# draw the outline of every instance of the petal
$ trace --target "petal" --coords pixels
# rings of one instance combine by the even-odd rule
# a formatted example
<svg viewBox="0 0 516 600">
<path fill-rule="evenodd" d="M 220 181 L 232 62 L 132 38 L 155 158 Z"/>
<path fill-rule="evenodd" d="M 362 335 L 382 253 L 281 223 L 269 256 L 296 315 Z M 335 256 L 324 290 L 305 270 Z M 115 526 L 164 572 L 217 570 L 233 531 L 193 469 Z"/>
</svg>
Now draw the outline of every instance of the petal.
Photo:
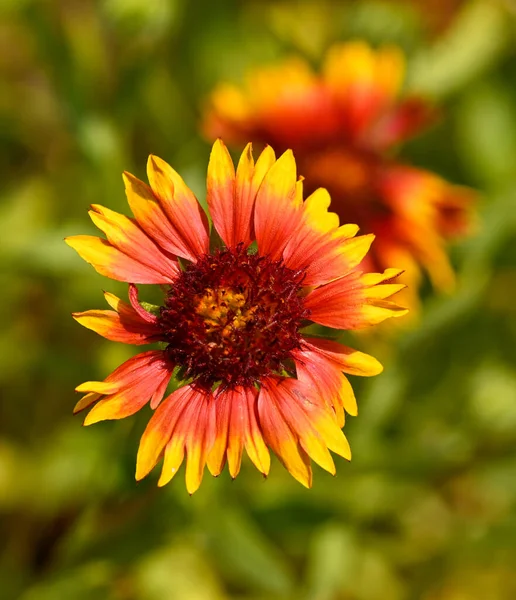
<svg viewBox="0 0 516 600">
<path fill-rule="evenodd" d="M 102 394 L 94 393 L 88 393 L 79 400 L 74 407 L 73 414 L 76 414 L 84 410 L 89 407 L 96 402 L 102 397 Z"/>
<path fill-rule="evenodd" d="M 174 169 L 160 158 L 150 155 L 147 165 L 147 172 L 150 185 L 159 202 L 182 242 L 184 249 L 180 256 L 196 261 L 198 257 L 206 254 L 209 250 L 208 222 L 205 214 L 193 193 Z"/>
<path fill-rule="evenodd" d="M 381 283 L 370 285 L 366 282 L 371 281 L 370 274 L 364 275 L 353 273 L 348 276 L 329 283 L 314 290 L 306 297 L 304 305 L 310 312 L 310 319 L 314 322 L 327 326 L 339 329 L 358 329 L 379 323 L 390 317 L 399 317 L 404 315 L 409 311 L 384 298 L 389 297 L 404 287 L 404 286 L 389 283 L 385 284 Z M 383 274 L 383 281 L 391 280 L 393 272 L 399 275 L 400 271 L 389 269 Z M 376 284 L 380 289 L 375 289 Z"/>
<path fill-rule="evenodd" d="M 312 481 L 312 473 L 308 456 L 301 446 L 298 435 L 290 428 L 278 406 L 281 400 L 277 391 L 278 385 L 275 380 L 269 379 L 263 383 L 258 400 L 258 409 L 259 421 L 265 442 L 276 454 L 281 462 L 294 478 L 307 488 L 311 487 Z"/>
<path fill-rule="evenodd" d="M 213 445 L 215 438 L 215 417 L 213 396 L 205 394 L 198 394 L 196 398 L 197 404 L 192 401 L 185 411 L 176 429 L 180 435 L 184 428 L 185 434 L 185 447 L 187 455 L 187 461 L 185 477 L 187 491 L 191 495 L 198 489 L 202 480 L 208 455 Z"/>
<path fill-rule="evenodd" d="M 393 103 L 396 95 L 399 91 L 403 79 L 405 66 L 404 56 L 397 47 L 385 47 L 375 51 L 364 42 L 358 41 L 335 45 L 328 52 L 323 69 L 323 75 L 327 88 L 332 91 L 340 107 L 343 119 L 350 134 L 357 137 L 366 132 L 371 123 Z"/>
<path fill-rule="evenodd" d="M 214 402 L 212 394 L 195 389 L 190 386 L 184 386 L 170 395 L 156 411 L 143 434 L 138 452 L 136 478 L 140 479 L 147 475 L 157 462 L 164 450 L 164 462 L 158 485 L 162 486 L 169 482 L 177 472 L 186 454 L 187 459 L 186 472 L 186 486 L 190 495 L 197 490 L 201 482 L 208 453 L 213 444 L 215 435 Z"/>
<path fill-rule="evenodd" d="M 266 174 L 257 193 L 254 218 L 255 232 L 258 248 L 261 254 L 270 256 L 273 261 L 279 259 L 293 232 L 298 224 L 300 216 L 300 205 L 296 193 L 296 166 L 293 154 L 289 149 L 272 166 Z"/>
<path fill-rule="evenodd" d="M 114 247 L 106 240 L 93 236 L 79 235 L 66 238 L 65 242 L 71 247 L 75 249 L 84 260 L 93 266 L 98 273 L 118 281 L 148 284 L 171 284 L 175 279 L 175 272 L 165 275 L 130 257 Z"/>
<path fill-rule="evenodd" d="M 213 221 L 216 229 L 227 246 L 234 247 L 240 243 L 247 247 L 252 242 L 254 233 L 253 216 L 256 194 L 266 174 L 275 161 L 275 156 L 273 151 L 268 145 L 258 159 L 255 166 L 252 154 L 252 147 L 249 142 L 240 158 L 237 170 L 235 174 L 232 160 L 225 146 L 221 140 L 217 140 L 214 144 L 208 170 L 208 203 Z"/>
<path fill-rule="evenodd" d="M 304 337 L 301 349 L 298 354 L 308 362 L 318 356 L 323 358 L 341 371 L 351 375 L 360 376 L 375 376 L 382 372 L 383 368 L 381 364 L 373 357 L 369 355 L 331 340 L 318 338 Z"/>
<path fill-rule="evenodd" d="M 124 172 L 123 176 L 126 194 L 129 205 L 136 219 L 140 226 L 146 233 L 150 237 L 165 250 L 172 254 L 182 256 L 191 260 L 195 260 L 195 256 L 191 256 L 182 239 L 180 234 L 169 220 L 158 200 L 149 186 L 132 175 L 128 172 Z"/>
<path fill-rule="evenodd" d="M 222 472 L 225 464 L 230 422 L 232 410 L 233 396 L 233 390 L 226 390 L 217 394 L 216 399 L 216 409 L 215 413 L 216 431 L 215 441 L 207 460 L 207 465 L 211 474 L 216 477 Z M 236 399 L 237 402 L 240 397 L 238 393 Z"/>
<path fill-rule="evenodd" d="M 235 171 L 232 159 L 226 147 L 220 139 L 215 141 L 211 152 L 207 175 L 207 201 L 209 209 L 215 228 L 222 239 L 227 246 L 236 246 L 240 240 L 236 237 L 235 224 L 237 209 L 235 199 Z"/>
<path fill-rule="evenodd" d="M 153 469 L 160 457 L 163 450 L 170 440 L 174 428 L 186 406 L 193 400 L 197 393 L 192 387 L 187 385 L 178 389 L 168 396 L 157 409 L 151 418 L 141 438 L 137 456 L 136 475 L 136 479 L 140 480 L 144 477 Z M 170 473 L 170 479 L 175 473 L 175 471 Z"/>
<path fill-rule="evenodd" d="M 357 413 L 357 403 L 351 386 L 347 378 L 343 375 L 341 367 L 317 352 L 313 352 L 310 348 L 303 344 L 301 349 L 294 352 L 293 357 L 296 363 L 297 378 L 304 385 L 313 388 L 313 395 L 324 400 L 325 405 L 334 412 L 338 427 L 343 427 L 345 420 L 345 411 L 354 417 Z"/>
<path fill-rule="evenodd" d="M 92 210 L 88 212 L 93 222 L 106 236 L 110 244 L 128 256 L 137 257 L 138 261 L 150 268 L 157 271 L 166 277 L 179 272 L 177 260 L 169 255 L 169 256 L 146 235 L 134 220 L 99 205 L 92 205 Z"/>
<path fill-rule="evenodd" d="M 74 391 L 82 393 L 86 392 L 91 393 L 91 392 L 102 395 L 112 394 L 116 392 L 120 389 L 121 385 L 120 381 L 101 381 L 103 382 L 88 381 L 76 387 Z"/>
<path fill-rule="evenodd" d="M 141 345 L 153 342 L 159 339 L 161 333 L 158 328 L 142 319 L 131 306 L 112 294 L 105 292 L 106 301 L 116 310 L 92 310 L 83 312 L 73 313 L 73 318 L 84 327 L 94 331 L 103 337 L 109 340 L 128 344 Z"/>
<path fill-rule="evenodd" d="M 274 152 L 270 146 L 266 146 L 254 165 L 252 154 L 251 144 L 248 144 L 241 156 L 236 173 L 235 205 L 234 222 L 234 235 L 233 244 L 237 244 L 242 241 L 246 247 L 254 240 L 254 227 L 253 218 L 255 203 L 257 192 L 266 174 L 275 161 L 275 156 Z"/>
<path fill-rule="evenodd" d="M 320 188 L 307 198 L 303 206 L 303 217 L 296 231 L 292 236 L 284 251 L 283 256 L 286 266 L 293 270 L 304 269 L 306 273 L 304 281 L 306 286 L 316 286 L 327 283 L 348 273 L 361 262 L 368 251 L 374 238 L 371 234 L 365 236 L 353 237 L 359 229 L 356 225 L 344 225 L 340 227 L 337 215 L 327 211 L 330 204 L 330 196 L 325 189 Z"/>
<path fill-rule="evenodd" d="M 275 389 L 275 398 L 282 413 L 291 430 L 297 435 L 303 448 L 308 455 L 323 468 L 334 474 L 335 468 L 328 448 L 349 460 L 351 456 L 349 445 L 344 435 L 333 416 L 328 410 L 319 403 L 317 397 L 314 397 L 312 389 L 305 386 L 297 379 L 284 379 L 279 382 Z"/>
<path fill-rule="evenodd" d="M 208 458 L 208 466 L 212 474 L 216 476 L 222 471 L 227 456 L 229 471 L 232 478 L 236 477 L 239 473 L 243 448 L 245 447 L 250 458 L 260 472 L 267 475 L 270 467 L 270 456 L 257 423 L 256 414 L 257 390 L 253 388 L 238 387 L 232 390 L 226 390 L 218 394 L 216 399 L 217 431 L 216 440 Z"/>
<path fill-rule="evenodd" d="M 156 406 L 161 400 L 172 374 L 173 366 L 166 358 L 162 351 L 149 351 L 137 355 L 125 362 L 106 378 L 105 382 L 88 382 L 79 386 L 78 391 L 100 394 L 96 404 L 87 415 L 84 424 L 89 425 L 103 420 L 120 419 L 132 415 L 150 401 L 152 406 Z M 75 413 L 86 406 L 76 407 Z M 105 384 L 113 384 L 112 389 Z M 108 388 L 114 390 L 107 392 Z"/>
</svg>

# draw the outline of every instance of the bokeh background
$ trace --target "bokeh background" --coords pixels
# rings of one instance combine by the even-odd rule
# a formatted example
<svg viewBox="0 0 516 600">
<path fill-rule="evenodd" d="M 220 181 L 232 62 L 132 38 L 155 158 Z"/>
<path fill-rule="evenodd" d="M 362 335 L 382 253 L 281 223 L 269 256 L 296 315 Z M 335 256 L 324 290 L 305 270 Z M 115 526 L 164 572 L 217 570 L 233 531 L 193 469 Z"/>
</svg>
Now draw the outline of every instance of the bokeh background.
<svg viewBox="0 0 516 600">
<path fill-rule="evenodd" d="M 516 3 L 511 0 L 385 0 L 340 2 L 137 0 L 3 0 L 0 5 L 0 315 L 0 599 L 5 600 L 219 600 L 226 599 L 383 600 L 514 600 L 516 591 Z M 403 158 L 480 191 L 477 233 L 449 250 L 459 278 L 453 295 L 436 295 L 425 285 L 420 320 L 385 337 L 358 337 L 354 344 L 379 356 L 387 367 L 381 377 L 353 382 L 359 401 L 359 415 L 345 424 L 355 457 L 350 464 L 337 457 L 337 478 L 316 468 L 313 490 L 305 490 L 275 461 L 267 482 L 247 462 L 238 479 L 206 477 L 198 493 L 189 498 L 180 476 L 164 489 L 157 489 L 155 474 L 137 485 L 134 480 L 135 451 L 151 410 L 129 419 L 83 428 L 71 412 L 76 399 L 73 388 L 84 380 L 101 379 L 136 350 L 104 340 L 73 322 L 70 312 L 103 307 L 102 289 L 125 294 L 124 286 L 100 277 L 61 241 L 66 235 L 93 232 L 85 211 L 94 201 L 126 213 L 121 173 L 125 168 L 143 179 L 146 156 L 152 152 L 171 162 L 202 199 L 209 146 L 199 133 L 201 108 L 210 89 L 220 80 L 239 81 L 246 70 L 296 51 L 316 65 L 331 42 L 356 38 L 400 44 L 409 57 L 408 89 L 427 95 L 442 107 L 443 117 L 434 128 L 403 148 Z"/>
</svg>

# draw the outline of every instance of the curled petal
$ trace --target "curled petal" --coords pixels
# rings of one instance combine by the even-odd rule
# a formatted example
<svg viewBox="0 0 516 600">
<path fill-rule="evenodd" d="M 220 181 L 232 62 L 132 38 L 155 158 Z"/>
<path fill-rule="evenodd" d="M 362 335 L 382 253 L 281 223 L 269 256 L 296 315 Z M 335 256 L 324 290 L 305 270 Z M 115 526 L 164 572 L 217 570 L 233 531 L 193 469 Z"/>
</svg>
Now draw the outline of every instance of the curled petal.
<svg viewBox="0 0 516 600">
<path fill-rule="evenodd" d="M 77 390 L 88 394 L 77 403 L 74 412 L 76 413 L 96 402 L 95 406 L 91 410 L 86 417 L 84 424 L 89 425 L 103 420 L 120 419 L 134 414 L 150 401 L 151 407 L 155 408 L 162 399 L 174 368 L 167 359 L 162 351 L 149 351 L 137 355 L 125 362 L 106 378 L 105 382 L 87 382 L 78 386 Z"/>
<path fill-rule="evenodd" d="M 144 319 L 136 312 L 132 306 L 110 293 L 105 292 L 106 299 L 114 310 L 95 310 L 73 313 L 73 318 L 83 326 L 94 331 L 103 337 L 109 340 L 128 344 L 141 345 L 153 342 L 159 339 L 161 332 L 155 325 Z"/>
</svg>

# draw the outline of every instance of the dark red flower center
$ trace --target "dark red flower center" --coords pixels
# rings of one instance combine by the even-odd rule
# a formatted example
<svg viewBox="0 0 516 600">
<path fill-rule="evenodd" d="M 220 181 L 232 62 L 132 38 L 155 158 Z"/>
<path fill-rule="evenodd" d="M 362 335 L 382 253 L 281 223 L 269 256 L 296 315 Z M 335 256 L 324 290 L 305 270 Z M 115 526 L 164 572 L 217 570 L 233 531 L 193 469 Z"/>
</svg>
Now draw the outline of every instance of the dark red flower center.
<svg viewBox="0 0 516 600">
<path fill-rule="evenodd" d="M 301 293 L 304 271 L 292 271 L 280 261 L 272 261 L 267 257 L 249 253 L 240 246 L 235 249 L 224 249 L 203 257 L 197 263 L 189 265 L 180 275 L 168 294 L 160 313 L 159 322 L 168 346 L 166 352 L 173 363 L 183 368 L 183 376 L 194 380 L 208 390 L 218 381 L 225 388 L 243 385 L 250 386 L 265 376 L 288 370 L 292 351 L 300 346 L 299 326 L 309 313 L 304 307 Z"/>
</svg>

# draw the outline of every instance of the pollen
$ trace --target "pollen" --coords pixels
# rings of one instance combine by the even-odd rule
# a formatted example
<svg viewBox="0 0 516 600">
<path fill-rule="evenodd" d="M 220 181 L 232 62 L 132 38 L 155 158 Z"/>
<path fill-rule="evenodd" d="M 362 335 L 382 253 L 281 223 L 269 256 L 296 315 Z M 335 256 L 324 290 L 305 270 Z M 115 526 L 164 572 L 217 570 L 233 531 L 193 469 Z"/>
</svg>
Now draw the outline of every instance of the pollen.
<svg viewBox="0 0 516 600">
<path fill-rule="evenodd" d="M 250 254 L 241 246 L 235 249 L 226 249 L 205 257 L 185 270 L 171 289 L 161 310 L 159 324 L 168 343 L 166 352 L 172 361 L 183 369 L 183 376 L 196 380 L 197 384 L 210 390 L 217 383 L 226 388 L 244 385 L 251 386 L 265 375 L 288 373 L 292 352 L 300 346 L 299 328 L 310 313 L 303 307 L 302 292 L 303 272 L 290 270 L 280 261 L 272 261 L 267 257 Z"/>
</svg>

